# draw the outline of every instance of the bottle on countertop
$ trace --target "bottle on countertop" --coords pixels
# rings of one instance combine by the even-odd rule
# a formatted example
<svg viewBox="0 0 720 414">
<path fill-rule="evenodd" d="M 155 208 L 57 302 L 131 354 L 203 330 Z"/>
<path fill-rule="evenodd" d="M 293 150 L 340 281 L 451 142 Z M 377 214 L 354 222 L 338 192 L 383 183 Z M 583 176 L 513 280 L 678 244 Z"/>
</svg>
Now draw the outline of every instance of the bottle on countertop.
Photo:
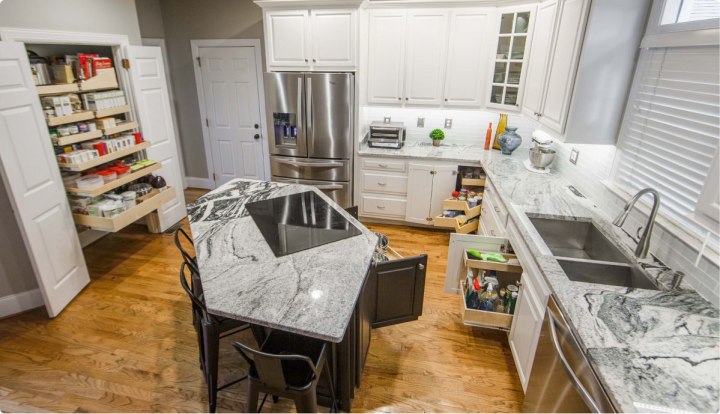
<svg viewBox="0 0 720 414">
<path fill-rule="evenodd" d="M 492 122 L 490 122 L 486 133 L 486 138 L 485 142 L 484 147 L 485 150 L 489 150 L 492 137 Z"/>
</svg>

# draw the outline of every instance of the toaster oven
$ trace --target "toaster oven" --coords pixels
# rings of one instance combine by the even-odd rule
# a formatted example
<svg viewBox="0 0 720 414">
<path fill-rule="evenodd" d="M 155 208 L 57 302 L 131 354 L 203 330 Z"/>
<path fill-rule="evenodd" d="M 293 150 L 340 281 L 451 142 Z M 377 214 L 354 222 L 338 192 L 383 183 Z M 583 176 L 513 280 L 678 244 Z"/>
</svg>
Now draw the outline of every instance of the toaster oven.
<svg viewBox="0 0 720 414">
<path fill-rule="evenodd" d="M 376 121 L 371 123 L 368 141 L 368 145 L 371 147 L 399 149 L 403 147 L 405 140 L 406 131 L 403 123 L 399 122 L 383 123 L 385 122 Z"/>
</svg>

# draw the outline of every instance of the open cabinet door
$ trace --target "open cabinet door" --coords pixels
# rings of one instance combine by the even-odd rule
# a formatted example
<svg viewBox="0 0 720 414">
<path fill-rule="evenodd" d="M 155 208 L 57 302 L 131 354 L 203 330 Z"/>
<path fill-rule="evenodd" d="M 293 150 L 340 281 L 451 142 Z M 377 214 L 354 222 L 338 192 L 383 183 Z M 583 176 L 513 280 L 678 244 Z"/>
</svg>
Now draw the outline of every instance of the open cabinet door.
<svg viewBox="0 0 720 414">
<path fill-rule="evenodd" d="M 167 185 L 174 187 L 177 194 L 176 198 L 160 207 L 157 212 L 159 231 L 164 231 L 185 217 L 186 212 L 181 171 L 177 137 L 173 121 L 161 50 L 159 47 L 136 46 L 127 46 L 126 55 L 130 63 L 129 73 L 131 80 L 131 87 L 138 119 L 144 138 L 152 144 L 147 151 L 149 158 L 158 162 L 163 166 L 156 173 L 166 179 Z"/>
<path fill-rule="evenodd" d="M 2 176 L 32 264 L 49 316 L 54 318 L 89 282 L 89 276 L 53 150 L 30 69 L 27 53 L 22 43 L 10 42 L 0 42 L 0 164 L 2 168 Z"/>
<path fill-rule="evenodd" d="M 393 325 L 405 322 L 416 320 L 421 316 L 424 296 L 427 259 L 427 254 L 389 261 L 376 264 L 371 272 L 370 288 L 376 292 L 374 308 L 374 317 L 372 321 L 372 328 L 376 328 Z"/>
</svg>

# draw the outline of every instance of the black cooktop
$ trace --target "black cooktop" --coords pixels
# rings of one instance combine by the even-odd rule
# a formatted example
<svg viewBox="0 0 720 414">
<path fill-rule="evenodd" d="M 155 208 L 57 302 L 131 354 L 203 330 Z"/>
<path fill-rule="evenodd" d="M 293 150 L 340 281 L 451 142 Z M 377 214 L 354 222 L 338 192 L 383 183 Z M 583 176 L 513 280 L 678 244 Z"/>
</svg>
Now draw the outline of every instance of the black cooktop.
<svg viewBox="0 0 720 414">
<path fill-rule="evenodd" d="M 245 207 L 261 232 L 276 257 L 283 256 L 355 236 L 360 235 L 361 231 L 313 191 L 300 193 L 249 203 Z"/>
</svg>

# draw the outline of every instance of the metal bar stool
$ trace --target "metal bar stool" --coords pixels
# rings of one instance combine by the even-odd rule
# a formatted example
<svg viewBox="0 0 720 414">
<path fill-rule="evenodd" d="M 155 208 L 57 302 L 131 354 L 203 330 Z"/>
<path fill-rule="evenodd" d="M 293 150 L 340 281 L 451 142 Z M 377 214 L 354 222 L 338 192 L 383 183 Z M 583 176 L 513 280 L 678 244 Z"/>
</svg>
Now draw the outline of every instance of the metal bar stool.
<svg viewBox="0 0 720 414">
<path fill-rule="evenodd" d="M 260 409 L 264 404 L 268 394 L 293 399 L 295 403 L 297 412 L 317 412 L 317 405 L 316 388 L 322 372 L 327 376 L 331 397 L 333 402 L 331 409 L 335 408 L 335 392 L 329 365 L 327 361 L 329 349 L 328 344 L 320 340 L 277 330 L 271 332 L 258 351 L 238 342 L 233 342 L 233 345 L 248 363 L 250 367 L 248 375 L 248 390 L 246 412 L 258 412 L 257 405 L 260 391 L 265 393 Z"/>
<path fill-rule="evenodd" d="M 208 313 L 203 296 L 202 286 L 197 268 L 195 257 L 190 255 L 182 246 L 179 239 L 180 232 L 189 240 L 188 236 L 181 228 L 175 232 L 175 242 L 183 257 L 183 262 L 180 269 L 180 282 L 191 301 L 193 316 L 193 325 L 197 335 L 200 365 L 208 390 L 209 412 L 215 412 L 217 404 L 217 392 L 248 378 L 245 376 L 218 387 L 218 371 L 219 343 L 220 339 L 233 335 L 249 328 L 249 324 L 233 319 L 219 317 Z M 191 283 L 189 284 L 186 270 L 189 270 Z"/>
</svg>

